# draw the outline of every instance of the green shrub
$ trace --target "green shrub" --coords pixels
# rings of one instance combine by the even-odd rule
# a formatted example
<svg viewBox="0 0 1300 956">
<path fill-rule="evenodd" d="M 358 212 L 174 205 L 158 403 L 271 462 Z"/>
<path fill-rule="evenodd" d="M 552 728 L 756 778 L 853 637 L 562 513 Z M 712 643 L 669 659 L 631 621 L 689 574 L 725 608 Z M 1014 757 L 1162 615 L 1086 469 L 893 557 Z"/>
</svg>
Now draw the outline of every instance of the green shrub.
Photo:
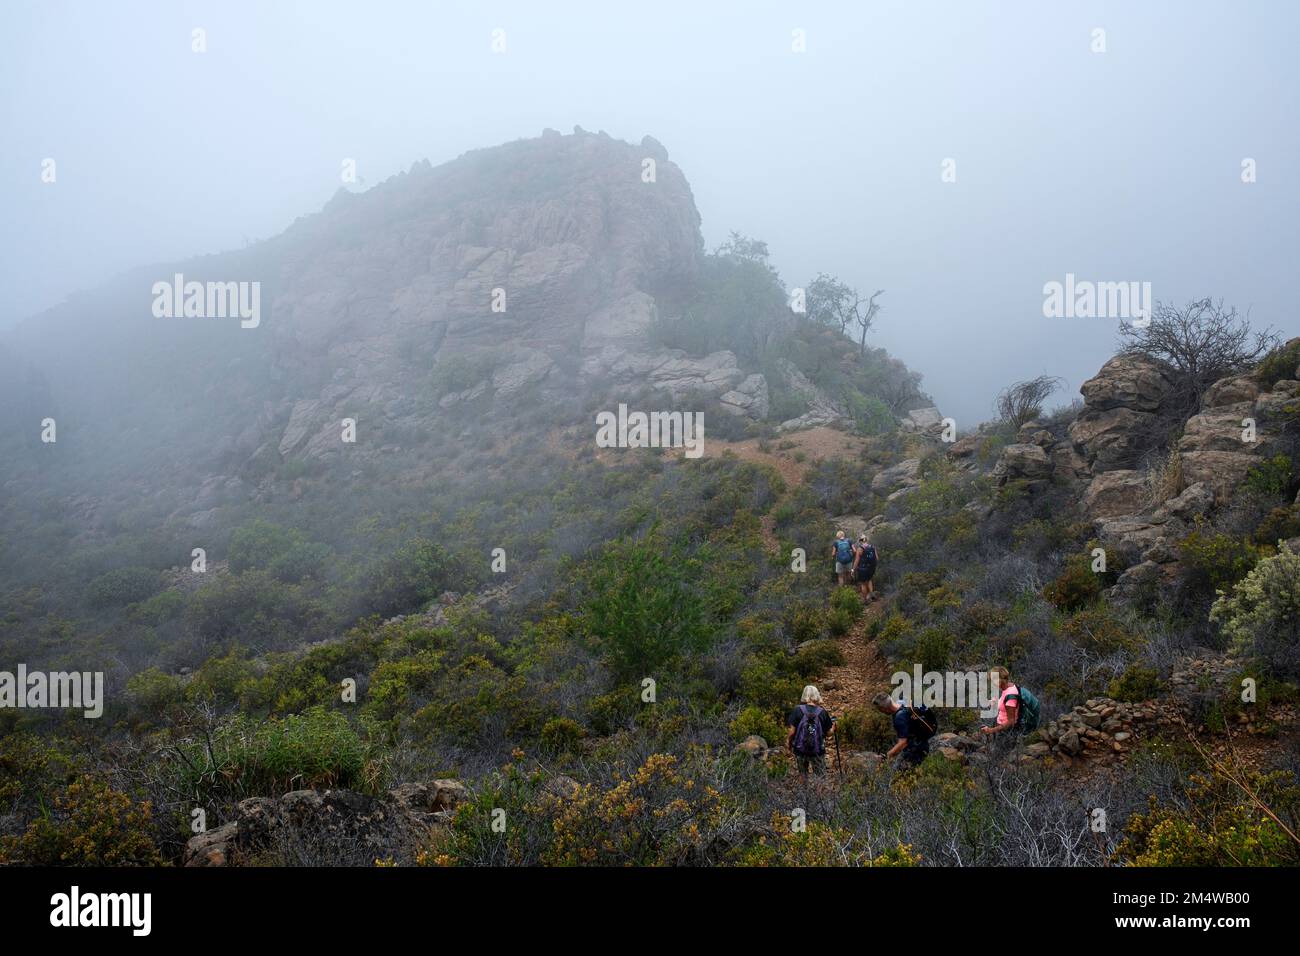
<svg viewBox="0 0 1300 956">
<path fill-rule="evenodd" d="M 546 721 L 542 728 L 540 736 L 541 742 L 544 748 L 553 753 L 567 753 L 573 751 L 581 740 L 586 736 L 586 731 L 578 722 L 569 718 L 557 717 Z"/>
<path fill-rule="evenodd" d="M 113 570 L 99 576 L 90 582 L 87 593 L 89 602 L 96 607 L 121 606 L 145 600 L 158 592 L 162 587 L 161 574 L 154 569 L 143 567 L 126 567 Z"/>
<path fill-rule="evenodd" d="M 1300 506 L 1292 504 L 1273 509 L 1263 518 L 1252 534 L 1253 543 L 1260 546 L 1276 546 L 1278 542 L 1300 536 Z"/>
<path fill-rule="evenodd" d="M 152 626 L 158 626 L 179 616 L 186 604 L 185 596 L 181 592 L 172 590 L 165 590 L 135 604 L 130 609 L 130 617 L 135 621 Z"/>
<path fill-rule="evenodd" d="M 1201 774 L 1192 774 L 1185 794 L 1190 806 L 1161 806 L 1152 795 L 1147 813 L 1132 814 L 1124 824 L 1125 838 L 1118 848 L 1117 857 L 1123 863 L 1134 866 L 1228 867 L 1233 866 L 1300 866 L 1300 846 L 1272 816 L 1276 817 L 1294 832 L 1300 815 L 1300 792 L 1293 775 L 1283 772 L 1263 773 L 1242 768 L 1238 771 L 1245 784 Z M 1269 808 L 1273 816 L 1266 814 L 1259 804 Z"/>
<path fill-rule="evenodd" d="M 1278 454 L 1250 469 L 1244 482 L 1245 487 L 1263 495 L 1276 498 L 1286 495 L 1291 487 L 1293 479 L 1293 465 L 1290 457 L 1284 454 Z"/>
<path fill-rule="evenodd" d="M 810 642 L 800 647 L 795 658 L 794 666 L 801 678 L 808 679 L 823 674 L 831 668 L 843 665 L 845 661 L 843 650 L 837 641 L 825 639 Z"/>
<path fill-rule="evenodd" d="M 1279 381 L 1295 378 L 1297 368 L 1300 364 L 1300 342 L 1293 342 L 1274 349 L 1258 365 L 1255 372 L 1256 378 L 1264 388 L 1270 389 Z"/>
<path fill-rule="evenodd" d="M 848 409 L 858 431 L 867 435 L 880 435 L 895 431 L 898 421 L 888 406 L 876 396 L 863 394 L 855 389 L 848 394 Z"/>
<path fill-rule="evenodd" d="M 791 634 L 795 642 L 799 644 L 819 638 L 825 625 L 826 611 L 822 608 L 804 604 L 795 606 L 789 617 L 789 625 Z"/>
<path fill-rule="evenodd" d="M 329 617 L 323 606 L 309 597 L 301 587 L 280 582 L 264 570 L 251 570 L 239 575 L 224 575 L 192 596 L 184 614 L 186 623 L 205 645 L 229 647 L 238 644 L 261 651 L 293 646 L 324 635 L 329 625 Z"/>
<path fill-rule="evenodd" d="M 1213 533 L 1198 529 L 1187 536 L 1179 545 L 1180 558 L 1187 583 L 1193 588 L 1211 593 L 1228 588 L 1247 575 L 1259 559 L 1259 551 L 1246 540 L 1222 533 Z"/>
<path fill-rule="evenodd" d="M 1108 690 L 1108 696 L 1119 701 L 1142 702 L 1156 698 L 1164 692 L 1164 685 L 1155 669 L 1139 664 L 1130 664 L 1121 675 L 1111 681 Z"/>
<path fill-rule="evenodd" d="M 426 541 L 417 541 L 400 548 L 371 566 L 362 583 L 362 596 L 358 610 L 361 615 L 377 614 L 383 617 L 412 612 L 423 607 L 449 588 L 459 572 L 451 555 L 439 545 Z"/>
<path fill-rule="evenodd" d="M 188 757 L 179 771 L 181 791 L 204 796 L 214 784 L 213 772 L 222 780 L 232 781 L 242 793 L 265 795 L 307 788 L 343 788 L 375 793 L 383 784 L 378 747 L 351 726 L 344 714 L 315 706 L 305 712 L 259 723 L 239 714 L 220 727 L 213 739 L 212 761 L 202 741 L 184 746 Z"/>
<path fill-rule="evenodd" d="M 847 709 L 836 722 L 836 732 L 845 744 L 879 752 L 889 749 L 896 739 L 893 729 L 891 718 L 872 707 Z"/>
<path fill-rule="evenodd" d="M 1062 573 L 1044 588 L 1043 596 L 1050 603 L 1063 613 L 1072 613 L 1095 601 L 1101 595 L 1102 585 L 1097 574 L 1092 571 L 1090 560 L 1087 556 L 1077 555 L 1070 559 Z"/>
<path fill-rule="evenodd" d="M 186 700 L 222 704 L 232 704 L 239 700 L 247 685 L 257 677 L 256 666 L 244 656 L 244 652 L 236 645 L 223 655 L 211 657 L 197 669 L 185 689 Z"/>
<path fill-rule="evenodd" d="M 587 632 L 611 664 L 618 678 L 640 680 L 679 657 L 703 651 L 710 644 L 714 632 L 710 622 L 710 611 L 698 582 L 705 571 L 700 564 L 676 550 L 663 550 L 651 542 L 620 542 L 608 549 L 607 558 L 596 565 L 590 594 L 581 611 Z"/>
<path fill-rule="evenodd" d="M 943 713 L 943 717 L 950 725 L 953 731 L 957 733 L 967 733 L 973 731 L 981 721 L 977 710 L 966 708 L 947 708 Z"/>
<path fill-rule="evenodd" d="M 921 664 L 924 671 L 941 671 L 946 670 L 950 662 L 955 642 L 951 633 L 944 627 L 929 627 L 922 631 L 916 643 L 916 658 Z"/>
<path fill-rule="evenodd" d="M 754 706 L 744 707 L 728 726 L 732 739 L 741 740 L 753 734 L 763 738 L 769 746 L 782 746 L 786 736 L 783 723 L 770 712 Z"/>
<path fill-rule="evenodd" d="M 127 694 L 133 705 L 155 715 L 161 714 L 182 702 L 184 698 L 184 687 L 180 679 L 165 673 L 155 667 L 151 667 L 130 677 L 127 682 Z"/>
<path fill-rule="evenodd" d="M 831 610 L 847 612 L 854 620 L 863 611 L 863 602 L 860 594 L 854 587 L 841 587 L 834 589 L 830 599 Z"/>
<path fill-rule="evenodd" d="M 159 866 L 165 863 L 151 837 L 151 806 L 148 802 L 136 803 L 127 794 L 114 790 L 102 778 L 86 775 L 68 785 L 46 812 L 31 822 L 21 836 L 0 837 L 0 865 L 117 867 L 124 866 Z"/>
<path fill-rule="evenodd" d="M 1300 558 L 1284 544 L 1278 555 L 1262 559 L 1229 593 L 1220 596 L 1211 608 L 1210 619 L 1219 625 L 1229 640 L 1233 653 L 1255 659 L 1268 674 L 1288 679 L 1300 677 Z"/>
<path fill-rule="evenodd" d="M 826 615 L 826 623 L 828 631 L 833 637 L 842 637 L 850 632 L 859 614 L 841 607 L 832 607 Z"/>
<path fill-rule="evenodd" d="M 1110 607 L 1101 602 L 1081 609 L 1058 623 L 1059 632 L 1077 646 L 1099 654 L 1109 654 L 1119 651 L 1136 651 L 1141 646 L 1140 638 L 1132 632 Z"/>
<path fill-rule="evenodd" d="M 474 355 L 458 354 L 439 359 L 430 374 L 430 387 L 434 398 L 439 399 L 449 394 L 468 390 L 491 376 L 497 362 L 490 354 Z"/>
<path fill-rule="evenodd" d="M 746 702 L 769 712 L 785 712 L 799 701 L 803 685 L 802 679 L 788 670 L 788 665 L 781 655 L 765 654 L 751 659 L 742 670 L 740 682 L 740 696 Z"/>
<path fill-rule="evenodd" d="M 302 543 L 302 535 L 294 529 L 288 529 L 262 519 L 256 519 L 250 523 L 237 528 L 232 532 L 228 554 L 229 567 L 232 572 L 237 573 L 256 568 L 266 569 L 277 559 Z"/>
</svg>

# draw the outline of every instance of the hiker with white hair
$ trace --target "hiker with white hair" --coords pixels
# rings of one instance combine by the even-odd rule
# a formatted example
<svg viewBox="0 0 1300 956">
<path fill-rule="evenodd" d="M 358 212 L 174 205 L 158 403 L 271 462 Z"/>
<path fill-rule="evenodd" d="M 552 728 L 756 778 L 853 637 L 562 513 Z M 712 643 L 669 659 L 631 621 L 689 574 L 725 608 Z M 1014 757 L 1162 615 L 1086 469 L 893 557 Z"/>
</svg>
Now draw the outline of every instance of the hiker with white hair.
<svg viewBox="0 0 1300 956">
<path fill-rule="evenodd" d="M 855 559 L 855 554 L 852 542 L 848 538 L 844 530 L 838 530 L 833 545 L 832 554 L 835 565 L 835 570 L 840 586 L 848 586 Z"/>
<path fill-rule="evenodd" d="M 830 714 L 820 706 L 823 697 L 814 685 L 806 685 L 803 690 L 800 705 L 790 712 L 787 718 L 788 733 L 787 745 L 795 755 L 800 774 L 806 777 L 810 769 L 816 776 L 824 775 L 826 770 L 825 751 L 825 739 L 833 732 L 834 723 Z"/>
</svg>

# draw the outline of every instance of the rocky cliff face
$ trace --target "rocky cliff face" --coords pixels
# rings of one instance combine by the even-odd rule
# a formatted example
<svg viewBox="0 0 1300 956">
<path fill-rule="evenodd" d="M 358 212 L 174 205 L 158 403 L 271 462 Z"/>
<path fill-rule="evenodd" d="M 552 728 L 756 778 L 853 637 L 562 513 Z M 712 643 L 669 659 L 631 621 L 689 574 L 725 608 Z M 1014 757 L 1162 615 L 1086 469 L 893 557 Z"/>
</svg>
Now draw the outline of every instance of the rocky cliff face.
<svg viewBox="0 0 1300 956">
<path fill-rule="evenodd" d="M 674 317 L 692 287 L 702 249 L 699 217 L 687 181 L 661 145 L 649 137 L 634 145 L 577 129 L 472 152 L 436 168 L 424 162 L 362 194 L 340 191 L 320 213 L 300 219 L 280 236 L 239 251 L 142 269 L 31 320 L 0 342 L 0 368 L 13 369 L 0 418 L 0 440 L 17 452 L 0 462 L 0 482 L 14 491 L 40 487 L 51 476 L 93 496 L 110 481 L 200 527 L 224 501 L 260 501 L 271 492 L 268 477 L 292 462 L 375 461 L 428 478 L 443 450 L 427 443 L 429 433 L 472 426 L 474 437 L 507 434 L 525 411 L 574 420 L 594 403 L 650 393 L 718 402 L 714 410 L 758 420 L 769 416 L 768 382 L 726 350 L 698 356 L 652 344 L 655 317 Z M 187 281 L 260 283 L 261 320 L 245 328 L 237 318 L 159 317 L 153 312 L 152 285 L 180 274 Z M 795 372 L 791 388 L 806 388 L 811 412 L 789 427 L 841 419 L 846 413 Z M 59 445 L 41 447 L 38 428 L 47 415 L 59 421 Z M 343 419 L 355 421 L 356 443 L 343 441 Z"/>
<path fill-rule="evenodd" d="M 1117 585 L 1120 596 L 1143 579 L 1168 572 L 1176 562 L 1176 546 L 1193 528 L 1198 519 L 1227 504 L 1250 471 L 1278 450 L 1287 408 L 1300 399 L 1300 371 L 1265 390 L 1250 373 L 1217 381 L 1202 398 L 1200 411 L 1186 419 L 1170 421 L 1167 404 L 1174 385 L 1170 372 L 1153 360 L 1122 354 L 1108 361 L 1096 376 L 1080 386 L 1085 405 L 1063 435 L 1031 422 L 1022 428 L 1015 444 L 1005 447 L 994 473 L 1002 484 L 1016 479 L 1030 483 L 1063 482 L 1077 487 L 1084 516 L 1093 522 L 1100 545 L 1115 552 L 1127 569 Z M 1164 476 L 1154 471 L 1152 465 L 1163 465 Z"/>
</svg>

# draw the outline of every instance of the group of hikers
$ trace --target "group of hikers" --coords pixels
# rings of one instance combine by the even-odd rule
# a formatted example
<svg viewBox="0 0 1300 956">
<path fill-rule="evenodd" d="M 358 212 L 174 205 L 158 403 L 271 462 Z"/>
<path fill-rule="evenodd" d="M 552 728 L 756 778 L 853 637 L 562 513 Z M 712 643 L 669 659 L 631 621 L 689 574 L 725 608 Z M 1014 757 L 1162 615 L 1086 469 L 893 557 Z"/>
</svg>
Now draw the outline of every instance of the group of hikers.
<svg viewBox="0 0 1300 956">
<path fill-rule="evenodd" d="M 849 586 L 850 582 L 856 583 L 865 603 L 878 599 L 872 581 L 878 564 L 878 553 L 865 532 L 859 535 L 856 544 L 849 540 L 845 532 L 841 530 L 837 532 L 832 551 L 838 583 L 842 586 Z"/>
<path fill-rule="evenodd" d="M 938 716 L 932 708 L 880 693 L 872 699 L 872 704 L 880 713 L 890 716 L 895 743 L 881 756 L 899 770 L 909 769 L 920 764 L 928 755 L 930 742 L 938 730 Z M 835 733 L 835 720 L 822 705 L 822 696 L 815 685 L 807 685 L 803 690 L 800 704 L 787 715 L 787 746 L 794 754 L 800 774 L 824 775 L 826 770 L 826 741 Z M 995 723 L 979 729 L 985 735 L 1028 733 L 1038 726 L 1039 703 L 1032 693 L 1013 682 L 1006 667 L 998 666 L 991 671 L 997 678 L 998 707 Z"/>
<path fill-rule="evenodd" d="M 928 756 L 930 741 L 938 731 L 938 716 L 931 707 L 882 693 L 873 696 L 872 706 L 891 720 L 895 742 L 882 757 L 900 771 L 919 765 Z M 822 696 L 815 685 L 806 685 L 803 690 L 800 704 L 787 715 L 787 746 L 794 755 L 801 775 L 824 775 L 826 768 L 826 742 L 835 733 L 835 719 L 822 705 Z M 1039 717 L 1039 702 L 1031 692 L 1012 681 L 1006 667 L 998 666 L 990 671 L 996 678 L 997 714 L 993 724 L 979 728 L 982 735 L 1023 734 L 1036 729 Z M 840 587 L 856 584 L 865 604 L 880 598 L 872 582 L 879 562 L 879 553 L 864 530 L 854 543 L 843 530 L 838 530 L 832 547 L 835 575 Z"/>
</svg>

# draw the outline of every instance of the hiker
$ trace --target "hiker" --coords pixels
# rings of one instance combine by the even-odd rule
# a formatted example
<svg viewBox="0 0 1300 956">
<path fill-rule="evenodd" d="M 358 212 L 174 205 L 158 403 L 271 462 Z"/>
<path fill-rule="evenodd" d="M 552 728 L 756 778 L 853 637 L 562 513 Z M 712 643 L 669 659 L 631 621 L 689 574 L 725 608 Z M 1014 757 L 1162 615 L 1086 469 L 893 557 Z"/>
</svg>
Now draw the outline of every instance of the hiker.
<svg viewBox="0 0 1300 956">
<path fill-rule="evenodd" d="M 1020 734 L 1027 733 L 1037 728 L 1039 715 L 1039 703 L 1032 693 L 1012 682 L 1005 666 L 995 666 L 990 673 L 996 677 L 998 698 L 998 711 L 995 725 L 981 727 L 981 733 L 988 735 L 1010 732 Z"/>
<path fill-rule="evenodd" d="M 829 713 L 820 706 L 823 697 L 815 686 L 808 685 L 803 688 L 800 705 L 790 712 L 787 718 L 788 731 L 787 745 L 796 756 L 799 772 L 806 777 L 810 769 L 818 776 L 824 775 L 826 770 L 825 753 L 825 739 L 833 732 L 834 722 Z"/>
<path fill-rule="evenodd" d="M 897 769 L 906 769 L 919 765 L 928 755 L 930 739 L 937 729 L 937 719 L 927 706 L 914 707 L 905 701 L 897 701 L 888 694 L 880 693 L 873 698 L 872 703 L 877 710 L 891 718 L 897 741 L 884 757 L 887 761 L 898 757 Z"/>
<path fill-rule="evenodd" d="M 868 603 L 877 599 L 872 581 L 878 562 L 878 553 L 874 545 L 868 541 L 867 535 L 863 533 L 859 537 L 855 555 L 854 571 L 859 590 L 864 602 Z"/>
<path fill-rule="evenodd" d="M 855 557 L 854 548 L 842 529 L 836 532 L 836 539 L 833 545 L 833 558 L 835 562 L 835 570 L 840 586 L 848 586 Z"/>
</svg>

